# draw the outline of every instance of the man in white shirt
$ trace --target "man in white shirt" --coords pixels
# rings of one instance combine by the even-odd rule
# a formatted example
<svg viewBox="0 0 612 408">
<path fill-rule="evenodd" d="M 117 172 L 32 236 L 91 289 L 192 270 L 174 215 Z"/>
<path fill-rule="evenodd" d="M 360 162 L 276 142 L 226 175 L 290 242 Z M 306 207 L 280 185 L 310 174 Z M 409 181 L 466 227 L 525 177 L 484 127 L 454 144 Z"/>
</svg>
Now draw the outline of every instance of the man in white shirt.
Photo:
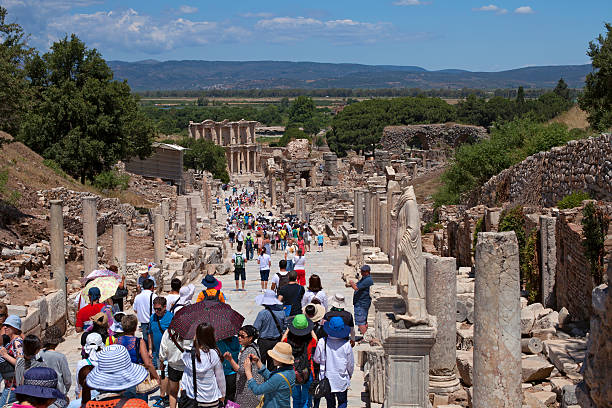
<svg viewBox="0 0 612 408">
<path fill-rule="evenodd" d="M 271 263 L 271 259 L 270 255 L 266 253 L 266 248 L 260 248 L 260 256 L 258 257 L 258 261 L 260 273 L 262 293 L 267 287 L 269 276 Z"/>
<path fill-rule="evenodd" d="M 153 309 L 153 301 L 157 296 L 153 291 L 154 285 L 152 280 L 147 279 L 142 283 L 143 289 L 140 294 L 137 295 L 134 300 L 133 308 L 137 315 L 139 323 L 140 323 L 143 336 L 143 340 L 147 341 L 149 332 L 149 327 L 150 319 Z"/>
<path fill-rule="evenodd" d="M 279 260 L 279 272 L 275 273 L 271 280 L 271 290 L 276 291 L 280 288 L 280 280 L 283 279 L 283 286 L 288 283 L 288 272 L 286 269 L 287 261 L 283 260 Z"/>
</svg>

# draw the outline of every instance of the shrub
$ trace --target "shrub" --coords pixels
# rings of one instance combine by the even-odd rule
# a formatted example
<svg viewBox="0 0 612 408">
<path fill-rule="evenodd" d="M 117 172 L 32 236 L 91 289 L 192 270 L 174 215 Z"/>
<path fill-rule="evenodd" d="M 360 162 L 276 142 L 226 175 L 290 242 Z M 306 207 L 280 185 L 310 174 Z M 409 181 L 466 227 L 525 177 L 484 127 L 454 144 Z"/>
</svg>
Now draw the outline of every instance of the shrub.
<svg viewBox="0 0 612 408">
<path fill-rule="evenodd" d="M 113 190 L 117 189 L 122 190 L 127 190 L 130 177 L 128 174 L 120 174 L 113 170 L 102 172 L 95 177 L 93 182 L 93 186 L 101 190 Z"/>
<path fill-rule="evenodd" d="M 0 171 L 0 202 L 3 201 L 7 204 L 11 206 L 16 207 L 20 198 L 21 198 L 21 193 L 18 191 L 9 189 L 7 186 L 8 182 L 8 170 L 4 170 Z"/>
<path fill-rule="evenodd" d="M 577 191 L 565 196 L 561 200 L 557 202 L 557 207 L 560 209 L 568 209 L 575 208 L 581 206 L 582 201 L 590 199 L 590 197 L 588 193 L 581 191 Z"/>
<path fill-rule="evenodd" d="M 432 233 L 430 232 L 436 231 L 443 228 L 444 227 L 440 224 L 433 221 L 429 221 L 431 222 L 426 223 L 423 228 L 423 234 Z"/>
</svg>

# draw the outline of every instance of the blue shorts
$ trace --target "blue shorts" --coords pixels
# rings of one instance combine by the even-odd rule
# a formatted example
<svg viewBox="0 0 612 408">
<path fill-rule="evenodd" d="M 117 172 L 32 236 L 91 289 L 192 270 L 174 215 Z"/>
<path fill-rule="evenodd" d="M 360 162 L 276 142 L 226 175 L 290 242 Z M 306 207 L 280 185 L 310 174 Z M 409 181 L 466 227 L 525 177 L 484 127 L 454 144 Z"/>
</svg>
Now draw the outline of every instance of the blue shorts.
<svg viewBox="0 0 612 408">
<path fill-rule="evenodd" d="M 240 268 L 239 270 L 237 267 L 234 271 L 235 280 L 238 281 L 240 277 L 243 281 L 246 281 L 246 272 L 245 268 Z"/>
<path fill-rule="evenodd" d="M 140 325 L 142 333 L 143 339 L 143 340 L 148 341 L 149 327 L 149 323 L 141 323 Z"/>
<path fill-rule="evenodd" d="M 368 315 L 369 307 L 370 306 L 366 307 L 355 305 L 354 308 L 354 314 L 355 324 L 358 326 L 362 326 L 367 324 L 367 319 Z"/>
<path fill-rule="evenodd" d="M 270 270 L 268 269 L 266 270 L 260 270 L 260 273 L 261 281 L 268 281 L 269 279 Z"/>
</svg>

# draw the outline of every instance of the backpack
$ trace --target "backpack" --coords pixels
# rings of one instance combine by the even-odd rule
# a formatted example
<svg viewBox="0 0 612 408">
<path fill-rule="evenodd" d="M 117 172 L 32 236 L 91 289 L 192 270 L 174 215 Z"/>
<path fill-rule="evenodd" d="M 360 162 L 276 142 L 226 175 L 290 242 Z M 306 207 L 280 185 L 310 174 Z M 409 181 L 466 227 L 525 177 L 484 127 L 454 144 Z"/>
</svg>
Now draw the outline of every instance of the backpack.
<svg viewBox="0 0 612 408">
<path fill-rule="evenodd" d="M 235 268 L 238 269 L 242 269 L 245 267 L 244 258 L 242 254 L 241 253 L 237 253 L 235 257 L 235 262 L 234 260 Z"/>
<path fill-rule="evenodd" d="M 289 273 L 284 274 L 286 275 L 281 275 L 280 273 L 276 273 L 279 278 L 279 282 L 277 288 L 277 290 L 285 286 L 289 283 Z"/>
<path fill-rule="evenodd" d="M 293 366 L 295 374 L 296 380 L 296 384 L 306 384 L 310 377 L 310 370 L 311 362 L 308 356 L 308 344 L 304 344 L 302 352 L 298 356 L 294 356 L 294 362 Z"/>
<path fill-rule="evenodd" d="M 205 290 L 201 292 L 203 292 L 204 296 L 203 300 L 213 301 L 217 301 L 220 302 L 220 297 L 219 299 L 220 293 L 219 289 L 218 291 L 217 289 L 215 295 L 209 295 Z"/>
</svg>

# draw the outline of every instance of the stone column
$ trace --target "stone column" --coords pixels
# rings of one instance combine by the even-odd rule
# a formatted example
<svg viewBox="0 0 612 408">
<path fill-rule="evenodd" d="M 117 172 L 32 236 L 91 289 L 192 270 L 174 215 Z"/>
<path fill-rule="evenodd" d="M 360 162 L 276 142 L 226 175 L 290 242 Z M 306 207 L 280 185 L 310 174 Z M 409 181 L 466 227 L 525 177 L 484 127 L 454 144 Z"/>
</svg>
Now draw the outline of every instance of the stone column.
<svg viewBox="0 0 612 408">
<path fill-rule="evenodd" d="M 520 283 L 518 243 L 514 232 L 486 232 L 478 234 L 475 256 L 474 343 L 474 366 L 473 408 L 488 408 L 493 407 L 520 408 L 522 404 L 522 394 L 521 385 L 522 381 L 520 331 Z"/>
<path fill-rule="evenodd" d="M 301 195 L 300 193 L 296 191 L 295 193 L 294 200 L 295 200 L 294 209 L 295 214 L 299 217 L 300 211 L 301 199 Z"/>
<path fill-rule="evenodd" d="M 354 216 L 354 226 L 359 234 L 363 228 L 363 191 L 356 189 L 354 192 L 354 210 L 353 208 Z"/>
<path fill-rule="evenodd" d="M 556 275 L 556 218 L 542 215 L 540 218 L 540 251 L 541 257 L 540 262 L 542 297 L 542 304 L 547 308 L 555 308 L 556 304 L 555 291 L 554 291 Z"/>
<path fill-rule="evenodd" d="M 391 201 L 387 203 L 389 212 L 389 220 L 390 218 L 388 243 L 389 249 L 388 256 L 390 264 L 394 265 L 396 256 L 397 244 L 397 232 L 398 226 L 396 221 L 391 216 L 391 212 L 395 207 L 402 193 L 398 190 L 399 191 L 393 191 L 391 195 Z M 393 286 L 397 284 L 397 280 L 394 274 L 392 281 Z"/>
<path fill-rule="evenodd" d="M 380 194 L 374 192 L 373 198 L 373 202 L 372 206 L 374 219 L 373 232 L 374 230 L 374 238 L 375 246 L 381 248 L 380 237 Z"/>
<path fill-rule="evenodd" d="M 386 200 L 382 200 L 384 201 L 380 201 L 379 208 L 379 246 L 382 251 L 387 255 L 389 250 L 388 245 L 388 234 L 389 226 L 387 223 L 388 205 Z"/>
<path fill-rule="evenodd" d="M 456 355 L 456 258 L 442 257 L 424 253 L 426 273 L 426 303 L 428 313 L 437 317 L 437 329 L 436 340 L 430 352 L 429 373 L 429 391 L 436 394 L 448 394 L 460 388 L 459 379 L 455 376 Z"/>
<path fill-rule="evenodd" d="M 197 211 L 193 208 L 190 214 L 190 222 L 191 226 L 190 231 L 191 233 L 189 241 L 191 243 L 195 243 L 197 239 L 198 231 Z"/>
<path fill-rule="evenodd" d="M 247 147 L 246 151 L 245 149 L 246 159 L 246 171 L 247 173 L 251 173 L 250 164 L 250 152 Z"/>
<path fill-rule="evenodd" d="M 372 201 L 371 197 L 372 193 L 367 190 L 364 193 L 364 220 L 363 233 L 367 235 L 371 235 L 373 233 L 372 228 L 372 224 L 371 220 L 373 216 Z"/>
<path fill-rule="evenodd" d="M 165 221 L 163 215 L 159 214 L 155 214 L 154 217 L 154 261 L 161 270 L 165 259 L 165 253 L 166 249 L 165 242 Z"/>
<path fill-rule="evenodd" d="M 301 202 L 300 207 L 302 215 L 301 217 L 302 219 L 306 219 L 307 217 L 307 206 L 306 197 L 304 196 L 301 197 Z"/>
<path fill-rule="evenodd" d="M 85 276 L 94 270 L 98 269 L 97 234 L 97 197 L 93 196 L 82 198 L 82 212 L 83 235 L 84 252 L 83 256 L 84 260 L 84 266 Z"/>
<path fill-rule="evenodd" d="M 112 262 L 118 267 L 120 275 L 125 275 L 127 266 L 127 226 L 124 224 L 114 224 L 112 231 L 113 236 L 112 249 Z"/>
<path fill-rule="evenodd" d="M 190 243 L 191 234 L 191 215 L 192 211 L 191 200 L 190 198 L 186 198 L 185 201 L 185 210 L 184 219 L 185 231 L 184 240 L 189 243 Z"/>
<path fill-rule="evenodd" d="M 51 263 L 51 270 L 56 288 L 67 293 L 65 275 L 64 235 L 63 214 L 63 204 L 62 200 L 51 200 L 50 215 L 50 241 Z"/>
<path fill-rule="evenodd" d="M 228 163 L 228 167 L 230 175 L 233 173 L 233 152 L 230 150 L 229 149 L 227 156 Z"/>
<path fill-rule="evenodd" d="M 370 219 L 370 230 L 372 235 L 376 234 L 377 225 L 378 221 L 378 202 L 379 204 L 378 194 L 374 191 L 375 192 L 371 192 L 370 197 L 371 204 L 370 205 L 372 217 L 371 215 Z M 375 247 L 379 244 L 375 243 Z"/>
</svg>

